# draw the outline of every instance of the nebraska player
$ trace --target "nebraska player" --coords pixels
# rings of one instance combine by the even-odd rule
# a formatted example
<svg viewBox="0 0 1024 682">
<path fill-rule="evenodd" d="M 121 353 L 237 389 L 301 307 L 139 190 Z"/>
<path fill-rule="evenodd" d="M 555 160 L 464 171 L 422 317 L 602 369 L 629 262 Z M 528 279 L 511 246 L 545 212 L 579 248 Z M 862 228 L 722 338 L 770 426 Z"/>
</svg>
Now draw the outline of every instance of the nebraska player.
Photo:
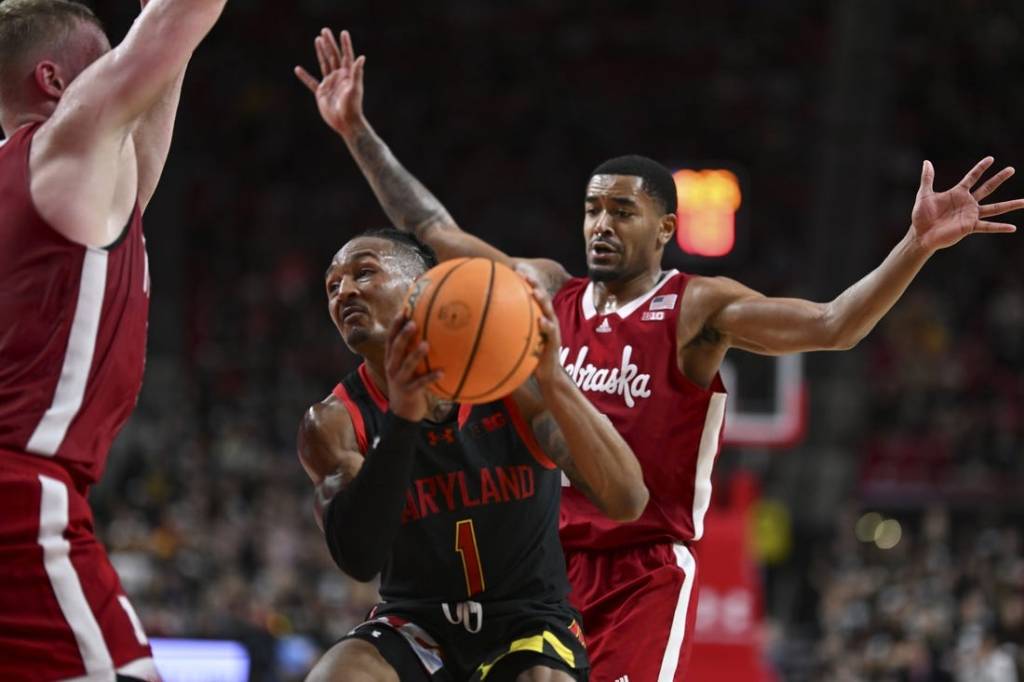
<svg viewBox="0 0 1024 682">
<path fill-rule="evenodd" d="M 635 156 L 613 159 L 594 170 L 586 187 L 584 230 L 589 279 L 572 279 L 558 263 L 545 260 L 526 261 L 552 292 L 561 327 L 563 367 L 596 406 L 610 418 L 641 461 L 651 500 L 641 519 L 624 525 L 606 521 L 575 488 L 563 495 L 561 533 L 576 604 L 583 614 L 593 671 L 591 680 L 641 682 L 683 680 L 695 612 L 696 561 L 689 545 L 700 539 L 711 494 L 711 470 L 719 448 L 726 395 L 718 371 L 726 351 L 732 347 L 763 354 L 849 349 L 865 336 L 895 303 L 930 256 L 973 233 L 1013 233 L 1014 226 L 984 219 L 1024 207 L 1024 199 L 980 206 L 980 202 L 1013 174 L 1012 167 L 1002 170 L 972 191 L 994 159 L 985 157 L 952 190 L 933 192 L 934 167 L 925 161 L 909 231 L 880 266 L 828 303 L 767 297 L 728 278 L 691 276 L 661 269 L 662 254 L 676 227 L 676 193 L 670 171 L 650 159 Z M 459 228 L 443 206 L 403 167 L 369 125 L 362 112 L 364 58 L 355 59 L 348 33 L 342 33 L 340 48 L 326 29 L 316 41 L 325 80 L 319 85 L 303 71 L 298 75 L 314 90 L 322 117 L 344 140 L 394 224 L 429 243 L 442 259 L 480 255 L 508 263 L 519 262 Z"/>
<path fill-rule="evenodd" d="M 101 476 L 109 446 L 135 405 L 143 371 L 149 298 L 149 279 L 141 217 L 155 189 L 169 149 L 182 78 L 189 57 L 221 13 L 226 0 L 151 0 L 121 44 L 112 50 L 97 18 L 84 6 L 64 0 L 8 0 L 0 6 L 0 125 L 8 137 L 0 147 L 0 378 L 0 548 L 5 578 L 0 584 L 0 680 L 157 678 L 146 637 L 93 530 L 86 490 Z"/>
</svg>

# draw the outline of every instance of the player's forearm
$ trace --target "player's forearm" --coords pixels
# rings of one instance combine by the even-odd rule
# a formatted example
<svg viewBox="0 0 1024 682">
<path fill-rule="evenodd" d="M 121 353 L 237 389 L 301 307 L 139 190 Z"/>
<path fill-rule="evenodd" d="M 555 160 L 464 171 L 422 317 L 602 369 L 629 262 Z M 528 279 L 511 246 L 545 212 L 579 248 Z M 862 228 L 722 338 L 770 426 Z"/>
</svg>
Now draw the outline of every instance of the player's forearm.
<svg viewBox="0 0 1024 682">
<path fill-rule="evenodd" d="M 369 183 L 381 206 L 396 228 L 415 235 L 435 248 L 442 245 L 435 233 L 442 230 L 460 230 L 442 203 L 414 176 L 403 166 L 368 122 L 364 122 L 343 138 L 357 164 Z"/>
<path fill-rule="evenodd" d="M 932 253 L 922 246 L 911 229 L 890 253 L 880 266 L 850 287 L 827 305 L 826 323 L 831 345 L 837 348 L 850 348 L 867 335 L 899 299 Z"/>
<path fill-rule="evenodd" d="M 323 519 L 323 525 L 329 550 L 337 565 L 351 577 L 364 582 L 371 580 L 381 571 L 389 556 L 401 524 L 401 514 L 404 507 L 406 490 L 411 478 L 415 451 L 415 441 L 418 425 L 388 413 L 380 443 L 366 457 L 363 465 L 348 486 L 336 494 L 327 506 Z"/>
<path fill-rule="evenodd" d="M 184 70 L 193 53 L 218 20 L 226 4 L 226 0 L 151 0 L 136 20 L 123 41 L 112 51 L 109 64 L 100 78 L 110 82 L 106 89 L 115 106 L 110 108 L 111 115 L 122 119 L 126 122 L 135 122 L 161 100 Z"/>
<path fill-rule="evenodd" d="M 610 421 L 596 409 L 564 374 L 559 373 L 555 379 L 540 389 L 547 409 L 557 426 L 545 434 L 543 425 L 538 437 L 545 445 L 546 450 L 567 473 L 572 480 L 584 484 L 584 493 L 610 518 L 620 521 L 631 521 L 639 517 L 646 506 L 649 494 L 643 480 L 643 474 L 635 455 Z"/>
</svg>

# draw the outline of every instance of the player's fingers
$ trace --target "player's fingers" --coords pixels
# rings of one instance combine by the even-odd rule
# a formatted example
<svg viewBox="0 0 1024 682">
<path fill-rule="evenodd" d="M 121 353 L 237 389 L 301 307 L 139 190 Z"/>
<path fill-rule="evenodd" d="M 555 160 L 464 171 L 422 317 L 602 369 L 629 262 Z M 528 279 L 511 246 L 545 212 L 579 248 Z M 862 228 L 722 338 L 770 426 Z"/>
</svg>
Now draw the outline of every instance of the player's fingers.
<svg viewBox="0 0 1024 682">
<path fill-rule="evenodd" d="M 322 31 L 328 64 L 331 66 L 332 70 L 336 70 L 342 66 L 342 53 L 334 34 L 330 29 L 324 28 Z"/>
<path fill-rule="evenodd" d="M 397 378 L 402 376 L 403 366 L 410 351 L 410 345 L 415 341 L 415 325 L 412 321 L 406 320 L 397 333 L 389 342 L 386 348 L 386 370 L 389 376 Z"/>
<path fill-rule="evenodd" d="M 989 155 L 977 163 L 964 177 L 958 185 L 968 190 L 976 184 L 984 173 L 994 162 L 994 158 Z"/>
<path fill-rule="evenodd" d="M 318 60 L 322 76 L 325 77 L 331 72 L 327 60 L 322 36 L 317 36 L 314 42 Z"/>
<path fill-rule="evenodd" d="M 353 45 L 350 34 L 347 30 L 343 30 L 340 35 L 341 48 L 343 61 L 346 65 L 351 65 L 355 59 Z"/>
<path fill-rule="evenodd" d="M 977 222 L 973 231 L 977 233 L 1015 233 L 1017 228 L 1013 224 L 985 221 Z"/>
<path fill-rule="evenodd" d="M 445 376 L 443 370 L 435 370 L 435 371 L 424 374 L 418 377 L 407 386 L 410 391 L 415 391 L 425 389 L 439 381 Z"/>
<path fill-rule="evenodd" d="M 294 72 L 297 77 L 314 95 L 318 93 L 319 82 L 302 67 L 300 66 L 295 66 Z"/>
<path fill-rule="evenodd" d="M 429 349 L 429 344 L 425 341 L 420 341 L 413 346 L 409 347 L 396 376 L 399 380 L 405 383 L 413 381 L 417 375 L 417 368 L 423 363 L 427 356 Z"/>
<path fill-rule="evenodd" d="M 363 77 L 366 58 L 364 54 L 356 60 L 353 66 L 353 79 L 359 92 L 362 92 Z"/>
<path fill-rule="evenodd" d="M 979 217 L 985 218 L 999 215 L 1016 210 L 1024 209 L 1024 199 L 1013 200 L 979 206 Z"/>
<path fill-rule="evenodd" d="M 931 162 L 927 160 L 923 161 L 920 187 L 919 191 L 929 193 L 933 191 L 934 172 L 934 168 Z"/>
<path fill-rule="evenodd" d="M 990 178 L 980 187 L 972 193 L 976 200 L 980 201 L 988 196 L 992 193 L 1016 172 L 1013 167 L 1006 167 Z"/>
</svg>

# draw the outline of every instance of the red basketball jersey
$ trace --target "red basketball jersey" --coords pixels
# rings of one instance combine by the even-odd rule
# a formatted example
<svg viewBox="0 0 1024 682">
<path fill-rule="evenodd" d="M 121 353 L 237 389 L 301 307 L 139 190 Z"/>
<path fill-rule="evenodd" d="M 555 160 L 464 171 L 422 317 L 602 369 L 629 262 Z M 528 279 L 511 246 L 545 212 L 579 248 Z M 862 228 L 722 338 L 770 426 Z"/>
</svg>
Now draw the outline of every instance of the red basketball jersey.
<svg viewBox="0 0 1024 682">
<path fill-rule="evenodd" d="M 28 454 L 51 459 L 67 469 L 81 489 L 95 482 L 101 475 L 110 445 L 132 411 L 140 389 L 144 365 L 149 301 L 149 277 L 140 210 L 137 205 L 118 242 L 106 248 L 90 248 L 71 242 L 46 223 L 35 208 L 29 192 L 29 149 L 38 125 L 22 126 L 0 148 L 0 382 L 0 458 Z"/>
<path fill-rule="evenodd" d="M 653 289 L 610 314 L 601 316 L 595 308 L 591 281 L 579 277 L 568 282 L 553 298 L 562 333 L 561 362 L 567 372 L 597 409 L 606 415 L 632 448 L 641 464 L 651 501 L 638 521 L 622 524 L 608 519 L 574 487 L 564 488 L 561 512 L 561 537 L 565 549 L 607 549 L 652 542 L 697 540 L 702 536 L 704 516 L 711 498 L 711 471 L 720 446 L 725 410 L 725 389 L 718 374 L 706 390 L 686 378 L 678 367 L 676 347 L 677 318 L 689 276 L 675 271 L 666 272 Z"/>
</svg>

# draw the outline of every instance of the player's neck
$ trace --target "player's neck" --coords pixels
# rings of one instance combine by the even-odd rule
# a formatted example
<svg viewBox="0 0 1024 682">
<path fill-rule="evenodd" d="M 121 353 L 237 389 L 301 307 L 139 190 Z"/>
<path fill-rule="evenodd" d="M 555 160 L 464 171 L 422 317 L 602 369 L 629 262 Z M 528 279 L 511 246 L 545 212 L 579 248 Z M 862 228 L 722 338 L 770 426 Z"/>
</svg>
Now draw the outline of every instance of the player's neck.
<svg viewBox="0 0 1024 682">
<path fill-rule="evenodd" d="M 614 312 L 638 297 L 650 291 L 661 278 L 663 273 L 661 269 L 642 272 L 632 277 L 607 282 L 594 282 L 593 293 L 595 307 L 599 314 L 606 315 Z"/>
</svg>

